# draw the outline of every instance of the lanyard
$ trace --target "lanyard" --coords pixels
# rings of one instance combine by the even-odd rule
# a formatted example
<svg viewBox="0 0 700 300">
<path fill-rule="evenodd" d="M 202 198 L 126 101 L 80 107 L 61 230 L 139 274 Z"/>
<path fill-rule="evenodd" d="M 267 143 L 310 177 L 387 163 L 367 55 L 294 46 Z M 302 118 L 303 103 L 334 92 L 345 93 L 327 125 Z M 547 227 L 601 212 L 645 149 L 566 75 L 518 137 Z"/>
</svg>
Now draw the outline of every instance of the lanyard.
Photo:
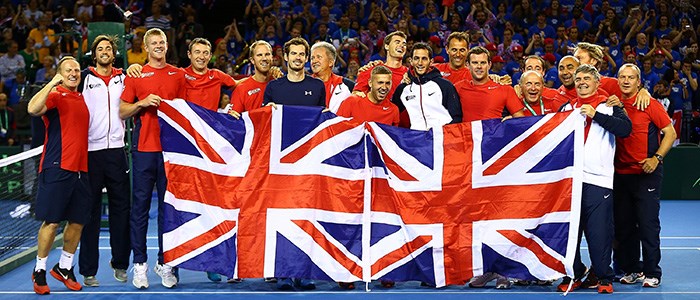
<svg viewBox="0 0 700 300">
<path fill-rule="evenodd" d="M 529 104 L 527 100 L 524 100 L 525 108 L 526 106 L 527 110 L 531 112 L 533 116 L 536 116 L 537 114 L 534 110 Z M 539 102 L 542 114 L 544 115 L 544 108 L 543 104 L 542 97 L 540 97 Z"/>
</svg>

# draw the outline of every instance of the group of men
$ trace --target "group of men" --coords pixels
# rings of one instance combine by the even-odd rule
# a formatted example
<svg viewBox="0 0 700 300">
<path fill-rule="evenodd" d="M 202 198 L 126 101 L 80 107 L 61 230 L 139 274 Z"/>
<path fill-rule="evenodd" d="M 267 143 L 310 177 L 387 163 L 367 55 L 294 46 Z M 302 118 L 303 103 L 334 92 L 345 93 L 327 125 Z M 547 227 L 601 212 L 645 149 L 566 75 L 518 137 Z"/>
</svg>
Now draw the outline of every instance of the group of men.
<svg viewBox="0 0 700 300">
<path fill-rule="evenodd" d="M 271 44 L 258 40 L 250 46 L 249 57 L 255 69 L 253 76 L 237 81 L 220 71 L 206 67 L 211 57 L 211 43 L 199 37 L 190 43 L 188 53 L 192 64 L 184 70 L 167 64 L 165 58 L 168 48 L 166 35 L 158 29 L 150 29 L 144 36 L 144 47 L 149 61 L 133 78 L 112 66 L 116 52 L 115 41 L 108 36 L 98 36 L 92 46 L 95 64 L 81 73 L 77 61 L 67 56 L 58 64 L 58 74 L 28 103 L 31 115 L 42 115 L 47 128 L 47 137 L 41 164 L 36 217 L 44 222 L 39 232 L 39 249 L 33 280 L 35 293 L 47 295 L 46 261 L 59 221 L 68 220 L 61 259 L 49 273 L 72 290 L 82 289 L 73 272 L 73 258 L 78 242 L 82 242 L 79 265 L 86 286 L 98 286 L 97 273 L 101 189 L 105 186 L 109 195 L 111 263 L 116 281 L 126 282 L 129 256 L 133 250 L 133 285 L 137 288 L 148 288 L 146 242 L 150 203 L 154 184 L 158 195 L 158 261 L 153 270 L 162 278 L 162 285 L 171 289 L 178 284 L 177 269 L 162 262 L 162 238 L 164 198 L 166 184 L 157 112 L 162 99 L 182 98 L 214 111 L 224 106 L 220 102 L 222 87 L 234 88 L 227 113 L 237 118 L 244 112 L 265 106 L 298 105 L 323 107 L 339 116 L 420 130 L 434 130 L 448 124 L 498 118 L 522 117 L 575 109 L 587 117 L 581 224 L 581 232 L 586 234 L 591 258 L 591 272 L 584 266 L 577 251 L 574 278 L 565 278 L 556 289 L 566 291 L 584 286 L 596 288 L 602 293 L 613 293 L 611 261 L 613 240 L 617 241 L 615 263 L 625 274 L 619 282 L 655 287 L 661 283 L 658 216 L 662 162 L 676 135 L 663 108 L 641 86 L 639 68 L 630 64 L 621 67 L 618 78 L 601 77 L 596 68 L 604 56 L 600 46 L 580 42 L 573 56 L 562 57 L 558 67 L 562 87 L 556 90 L 544 87 L 545 64 L 541 57 L 531 56 L 525 59 L 520 83 L 514 88 L 493 80 L 489 73 L 493 57 L 484 47 L 468 48 L 468 37 L 462 32 L 453 32 L 447 40 L 448 63 L 434 64 L 432 47 L 419 41 L 407 52 L 405 33 L 398 31 L 387 34 L 383 44 L 387 54 L 386 61 L 364 68 L 355 83 L 331 72 L 338 56 L 336 46 L 321 41 L 311 46 L 303 38 L 293 38 L 284 45 L 284 59 L 288 67 L 287 75 L 273 77 Z M 496 278 L 498 288 L 509 288 L 512 280 L 492 272 L 472 278 L 469 285 L 480 288 Z M 124 147 L 124 120 L 133 117 L 135 125 L 132 142 L 132 165 L 128 167 Z M 315 289 L 313 281 L 282 278 L 277 280 L 279 288 Z M 133 177 L 132 203 L 127 195 L 130 169 Z M 310 58 L 313 74 L 307 75 L 303 67 Z M 643 264 L 639 263 L 639 240 L 644 248 Z M 410 59 L 410 68 L 401 64 L 407 53 Z M 353 288 L 352 283 L 339 283 L 342 288 Z M 383 281 L 384 286 L 393 286 L 393 282 Z M 209 274 L 214 281 L 218 274 Z"/>
</svg>

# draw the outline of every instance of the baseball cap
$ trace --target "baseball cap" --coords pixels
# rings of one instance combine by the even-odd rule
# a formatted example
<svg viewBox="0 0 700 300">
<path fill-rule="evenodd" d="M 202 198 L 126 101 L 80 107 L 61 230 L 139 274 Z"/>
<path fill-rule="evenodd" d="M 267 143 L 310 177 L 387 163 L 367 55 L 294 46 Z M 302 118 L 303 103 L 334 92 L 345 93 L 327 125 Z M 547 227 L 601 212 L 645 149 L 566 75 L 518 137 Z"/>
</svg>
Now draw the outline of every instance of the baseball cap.
<svg viewBox="0 0 700 300">
<path fill-rule="evenodd" d="M 547 53 L 542 57 L 545 61 L 549 61 L 550 63 L 554 63 L 556 61 L 556 57 L 551 53 Z"/>
<path fill-rule="evenodd" d="M 664 55 L 664 52 L 663 51 L 659 49 L 659 50 L 654 51 L 654 55 Z"/>
<path fill-rule="evenodd" d="M 624 53 L 624 55 L 625 57 L 631 55 L 635 55 L 636 57 L 636 53 L 633 51 L 628 51 Z"/>
<path fill-rule="evenodd" d="M 439 44 L 441 40 L 440 39 L 438 36 L 430 36 L 429 41 L 430 41 L 436 44 Z"/>
<path fill-rule="evenodd" d="M 505 62 L 501 56 L 497 55 L 493 57 L 492 60 L 493 63 L 503 63 Z"/>
<path fill-rule="evenodd" d="M 523 51 L 523 47 L 519 45 L 516 45 L 514 46 L 510 49 L 514 52 L 521 52 Z"/>
<path fill-rule="evenodd" d="M 497 47 L 495 43 L 490 43 L 486 45 L 485 48 L 490 51 L 497 51 L 498 48 Z"/>
<path fill-rule="evenodd" d="M 544 40 L 544 44 L 552 44 L 553 46 L 554 42 L 554 39 L 550 38 L 545 38 Z"/>
</svg>

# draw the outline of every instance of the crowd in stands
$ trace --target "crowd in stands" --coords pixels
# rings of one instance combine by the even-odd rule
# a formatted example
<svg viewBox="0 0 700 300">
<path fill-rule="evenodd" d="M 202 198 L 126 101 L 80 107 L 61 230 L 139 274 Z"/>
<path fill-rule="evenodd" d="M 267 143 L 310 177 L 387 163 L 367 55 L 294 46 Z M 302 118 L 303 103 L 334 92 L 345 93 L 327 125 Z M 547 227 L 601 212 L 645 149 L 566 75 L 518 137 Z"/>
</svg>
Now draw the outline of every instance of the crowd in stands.
<svg viewBox="0 0 700 300">
<path fill-rule="evenodd" d="M 643 71 L 643 84 L 656 98 L 668 98 L 677 109 L 690 112 L 698 109 L 697 81 L 691 83 L 687 78 L 696 78 L 700 67 L 698 52 L 698 33 L 700 29 L 697 10 L 689 0 L 495 0 L 402 0 L 246 0 L 243 18 L 233 18 L 224 29 L 226 35 L 212 41 L 213 53 L 210 66 L 236 77 L 251 76 L 255 69 L 249 61 L 248 45 L 257 40 L 265 40 L 273 46 L 273 64 L 286 73 L 282 45 L 291 38 L 302 37 L 312 45 L 319 40 L 334 44 L 339 53 L 333 73 L 355 80 L 360 67 L 371 61 L 386 59 L 383 43 L 385 35 L 394 31 L 403 31 L 407 36 L 408 50 L 417 41 L 427 42 L 435 54 L 435 63 L 448 62 L 447 39 L 451 32 L 465 31 L 469 38 L 469 47 L 482 46 L 490 50 L 493 58 L 491 73 L 512 76 L 514 86 L 522 73 L 523 57 L 536 54 L 545 60 L 547 68 L 545 82 L 548 87 L 557 88 L 560 84 L 556 68 L 560 57 L 571 54 L 577 42 L 589 42 L 604 46 L 606 57 L 599 71 L 604 75 L 614 75 L 618 67 L 629 62 L 637 64 Z M 0 71 L 2 90 L 8 98 L 8 106 L 12 107 L 27 97 L 28 85 L 46 83 L 55 73 L 56 62 L 65 55 L 79 56 L 87 51 L 87 26 L 88 22 L 109 21 L 123 22 L 133 38 L 126 40 L 128 64 L 144 64 L 147 56 L 141 47 L 142 34 L 149 28 L 159 28 L 167 32 L 171 50 L 168 54 L 168 62 L 183 67 L 188 65 L 187 46 L 194 37 L 202 37 L 205 32 L 200 9 L 213 1 L 117 0 L 35 0 L 23 1 L 4 1 L 0 9 Z M 124 18 L 124 10 L 133 14 Z M 310 73 L 310 62 L 305 69 Z"/>
</svg>

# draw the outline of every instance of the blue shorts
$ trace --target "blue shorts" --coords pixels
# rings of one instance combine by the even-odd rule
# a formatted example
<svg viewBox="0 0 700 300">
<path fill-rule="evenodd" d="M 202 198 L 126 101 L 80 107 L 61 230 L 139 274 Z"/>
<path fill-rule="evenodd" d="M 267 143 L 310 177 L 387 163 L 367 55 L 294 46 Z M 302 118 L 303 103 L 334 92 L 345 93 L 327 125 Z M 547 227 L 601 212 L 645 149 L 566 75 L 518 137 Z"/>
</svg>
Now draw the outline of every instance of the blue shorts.
<svg viewBox="0 0 700 300">
<path fill-rule="evenodd" d="M 35 209 L 35 215 L 36 219 L 48 223 L 58 223 L 65 220 L 80 224 L 85 224 L 89 221 L 91 205 L 90 197 L 89 181 L 86 172 L 76 172 L 68 171 L 58 168 L 47 168 L 39 173 L 38 182 L 38 188 Z"/>
</svg>

